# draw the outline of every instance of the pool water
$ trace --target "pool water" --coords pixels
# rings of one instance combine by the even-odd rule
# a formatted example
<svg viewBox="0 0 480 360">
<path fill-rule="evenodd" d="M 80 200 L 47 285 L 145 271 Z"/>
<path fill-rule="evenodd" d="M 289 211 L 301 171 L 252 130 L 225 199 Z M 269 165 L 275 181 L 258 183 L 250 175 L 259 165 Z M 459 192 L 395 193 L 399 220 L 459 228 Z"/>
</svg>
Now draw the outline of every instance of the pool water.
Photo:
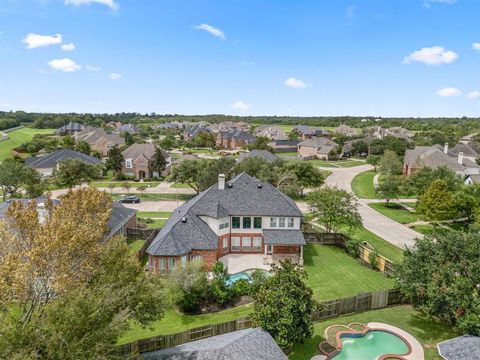
<svg viewBox="0 0 480 360">
<path fill-rule="evenodd" d="M 376 330 L 372 330 L 364 335 L 354 334 L 345 334 L 341 336 L 341 339 L 343 344 L 341 352 L 334 356 L 332 360 L 377 360 L 381 355 L 392 354 L 402 355 L 408 353 L 409 349 L 406 343 L 399 337 L 386 331 Z"/>
<path fill-rule="evenodd" d="M 227 280 L 225 280 L 226 285 L 232 285 L 238 281 L 242 279 L 246 280 L 249 282 L 251 282 L 251 278 L 248 274 L 244 272 L 240 272 L 240 273 L 233 274 L 228 277 Z"/>
</svg>

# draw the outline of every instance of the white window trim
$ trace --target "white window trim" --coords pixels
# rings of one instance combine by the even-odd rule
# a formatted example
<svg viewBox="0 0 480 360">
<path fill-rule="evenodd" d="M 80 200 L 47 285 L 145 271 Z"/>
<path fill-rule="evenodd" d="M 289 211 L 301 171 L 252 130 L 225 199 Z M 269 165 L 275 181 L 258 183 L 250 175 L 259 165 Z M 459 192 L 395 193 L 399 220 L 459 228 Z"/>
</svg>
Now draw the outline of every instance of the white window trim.
<svg viewBox="0 0 480 360">
<path fill-rule="evenodd" d="M 128 170 L 129 169 L 133 168 L 133 161 L 130 157 L 130 159 L 126 159 L 125 162 L 125 166 Z"/>
</svg>

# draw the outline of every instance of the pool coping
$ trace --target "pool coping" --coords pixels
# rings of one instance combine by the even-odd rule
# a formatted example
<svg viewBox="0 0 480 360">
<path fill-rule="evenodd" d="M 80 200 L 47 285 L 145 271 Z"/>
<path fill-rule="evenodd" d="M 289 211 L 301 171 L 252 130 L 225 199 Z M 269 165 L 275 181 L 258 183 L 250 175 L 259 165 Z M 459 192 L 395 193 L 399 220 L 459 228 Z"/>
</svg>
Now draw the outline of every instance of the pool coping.
<svg viewBox="0 0 480 360">
<path fill-rule="evenodd" d="M 340 331 L 336 333 L 337 349 L 327 354 L 328 359 L 332 360 L 342 350 L 343 342 L 341 338 L 343 334 L 350 334 L 363 336 L 372 331 L 385 331 L 400 338 L 408 346 L 408 352 L 404 354 L 384 354 L 379 357 L 378 360 L 383 360 L 393 358 L 400 360 L 424 360 L 424 353 L 423 348 L 416 338 L 412 335 L 405 331 L 392 325 L 382 323 L 372 322 L 367 324 L 365 329 L 361 330 L 350 330 Z"/>
</svg>

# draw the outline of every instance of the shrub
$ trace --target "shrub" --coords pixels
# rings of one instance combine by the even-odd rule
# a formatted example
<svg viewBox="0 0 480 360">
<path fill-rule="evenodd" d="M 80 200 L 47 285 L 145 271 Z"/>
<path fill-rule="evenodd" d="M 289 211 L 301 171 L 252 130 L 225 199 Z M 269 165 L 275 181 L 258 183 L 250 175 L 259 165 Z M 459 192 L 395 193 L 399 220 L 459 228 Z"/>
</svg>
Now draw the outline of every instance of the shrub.
<svg viewBox="0 0 480 360">
<path fill-rule="evenodd" d="M 375 270 L 379 270 L 378 262 L 377 260 L 377 256 L 379 255 L 377 251 L 375 250 L 373 250 L 369 255 L 368 259 L 369 259 L 370 266 Z"/>
<path fill-rule="evenodd" d="M 217 277 L 212 280 L 211 286 L 213 298 L 216 303 L 220 306 L 224 306 L 230 302 L 233 298 L 235 294 L 235 290 L 231 287 L 226 284 L 224 277 Z"/>
<path fill-rule="evenodd" d="M 360 243 L 358 240 L 350 239 L 352 240 L 348 240 L 345 245 L 345 249 L 348 254 L 349 255 L 354 258 L 358 258 L 360 255 L 360 246 L 359 248 Z"/>
<path fill-rule="evenodd" d="M 232 289 L 235 296 L 239 297 L 252 294 L 252 288 L 253 288 L 251 283 L 245 279 L 240 279 L 234 283 Z"/>
</svg>

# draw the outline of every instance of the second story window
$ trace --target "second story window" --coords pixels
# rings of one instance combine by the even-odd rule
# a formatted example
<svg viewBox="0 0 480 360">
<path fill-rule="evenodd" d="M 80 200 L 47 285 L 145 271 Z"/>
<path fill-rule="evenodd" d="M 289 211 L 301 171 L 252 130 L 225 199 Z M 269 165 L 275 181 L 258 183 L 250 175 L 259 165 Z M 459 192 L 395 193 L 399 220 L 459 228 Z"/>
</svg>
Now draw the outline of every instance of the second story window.
<svg viewBox="0 0 480 360">
<path fill-rule="evenodd" d="M 221 221 L 219 225 L 219 230 L 227 229 L 229 227 L 229 223 L 228 219 L 222 219 L 224 220 L 219 220 Z"/>
<path fill-rule="evenodd" d="M 284 217 L 280 217 L 279 220 L 279 226 L 280 228 L 284 228 L 285 226 L 285 219 Z"/>
<path fill-rule="evenodd" d="M 289 219 L 288 217 L 288 228 L 293 228 L 294 226 L 294 218 L 290 217 Z"/>
<path fill-rule="evenodd" d="M 250 229 L 251 227 L 251 218 L 249 217 L 243 217 L 243 226 L 241 226 L 245 229 Z"/>
<path fill-rule="evenodd" d="M 235 229 L 239 229 L 240 227 L 240 217 L 232 217 L 232 228 Z"/>
<path fill-rule="evenodd" d="M 254 229 L 261 229 L 262 227 L 262 218 L 260 217 L 254 217 Z"/>
<path fill-rule="evenodd" d="M 125 166 L 128 170 L 129 169 L 133 167 L 132 159 L 126 159 L 125 162 Z"/>
<path fill-rule="evenodd" d="M 272 228 L 276 228 L 277 226 L 277 218 L 271 217 L 270 220 L 270 227 Z"/>
</svg>

